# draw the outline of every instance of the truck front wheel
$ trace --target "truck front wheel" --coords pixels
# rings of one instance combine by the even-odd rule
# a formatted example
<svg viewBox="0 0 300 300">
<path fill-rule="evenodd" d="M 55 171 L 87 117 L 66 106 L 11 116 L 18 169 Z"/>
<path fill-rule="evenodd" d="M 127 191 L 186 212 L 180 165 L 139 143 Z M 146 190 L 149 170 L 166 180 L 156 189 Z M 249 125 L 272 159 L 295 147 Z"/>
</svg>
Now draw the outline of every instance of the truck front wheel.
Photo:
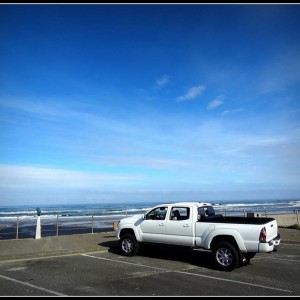
<svg viewBox="0 0 300 300">
<path fill-rule="evenodd" d="M 231 271 L 239 266 L 240 262 L 240 256 L 238 251 L 235 246 L 230 243 L 231 242 L 223 241 L 219 241 L 215 246 L 212 251 L 213 255 L 213 261 L 216 267 L 221 270 L 226 271 Z"/>
<path fill-rule="evenodd" d="M 131 235 L 133 234 L 125 234 L 121 237 L 120 242 L 120 249 L 122 254 L 126 256 L 133 256 L 137 254 L 139 247 L 139 245 L 135 238 Z"/>
</svg>

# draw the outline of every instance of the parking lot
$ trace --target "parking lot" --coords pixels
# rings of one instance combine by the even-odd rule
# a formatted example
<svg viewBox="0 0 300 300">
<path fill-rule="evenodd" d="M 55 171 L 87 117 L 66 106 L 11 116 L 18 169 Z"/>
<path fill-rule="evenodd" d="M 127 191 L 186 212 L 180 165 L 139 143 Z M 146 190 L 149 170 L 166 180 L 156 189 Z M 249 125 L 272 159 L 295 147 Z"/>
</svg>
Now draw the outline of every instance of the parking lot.
<svg viewBox="0 0 300 300">
<path fill-rule="evenodd" d="M 252 259 L 250 264 L 230 272 L 223 272 L 215 270 L 210 262 L 210 252 L 163 246 L 144 246 L 139 255 L 132 257 L 120 256 L 115 243 L 106 251 L 102 251 L 60 256 L 0 262 L 0 296 L 137 296 L 275 296 L 300 296 L 300 244 L 282 244 L 278 252 L 270 254 L 258 254 Z"/>
</svg>

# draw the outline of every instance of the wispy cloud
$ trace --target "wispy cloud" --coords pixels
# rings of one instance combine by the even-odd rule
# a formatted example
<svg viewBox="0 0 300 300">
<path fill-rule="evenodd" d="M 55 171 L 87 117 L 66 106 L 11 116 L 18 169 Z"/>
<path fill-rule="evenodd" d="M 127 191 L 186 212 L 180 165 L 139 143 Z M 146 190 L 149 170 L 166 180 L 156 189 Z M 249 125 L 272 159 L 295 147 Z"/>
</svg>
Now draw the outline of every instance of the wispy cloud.
<svg viewBox="0 0 300 300">
<path fill-rule="evenodd" d="M 220 97 L 217 98 L 208 103 L 207 108 L 207 110 L 212 110 L 222 105 L 223 103 L 223 99 L 222 101 Z"/>
<path fill-rule="evenodd" d="M 64 117 L 69 114 L 63 106 L 59 104 L 59 101 L 53 102 L 50 105 L 47 100 L 45 102 L 49 104 L 42 103 L 43 101 L 23 99 L 7 96 L 0 98 L 0 107 L 11 109 L 17 111 L 21 111 L 27 113 L 33 114 L 36 116 L 45 118 L 60 118 Z"/>
<path fill-rule="evenodd" d="M 225 110 L 220 114 L 223 116 L 227 116 L 227 115 L 240 113 L 244 111 L 244 109 L 240 108 L 239 109 Z"/>
<path fill-rule="evenodd" d="M 34 100 L 9 97 L 10 96 L 0 98 L 0 108 L 9 109 L 15 112 L 19 112 L 26 113 L 28 118 L 36 119 L 37 118 L 46 121 L 44 124 L 53 124 L 47 122 L 50 121 L 61 122 L 62 126 L 66 127 L 70 127 L 79 122 L 82 124 L 81 128 L 88 126 L 97 132 L 99 129 L 112 132 L 121 133 L 127 133 L 136 131 L 135 127 L 128 124 L 128 122 L 117 119 L 118 118 L 108 117 L 97 107 L 85 105 L 85 106 L 72 100 L 72 104 L 67 105 L 65 100 L 62 104 L 58 99 L 46 99 L 44 101 L 38 99 Z"/>
<path fill-rule="evenodd" d="M 122 167 L 124 166 L 129 167 L 140 167 L 144 168 L 162 170 L 162 169 L 167 170 L 171 170 L 179 168 L 192 167 L 194 162 L 187 159 L 173 158 L 175 159 L 163 157 L 151 157 L 147 156 L 141 157 L 132 156 L 122 157 L 121 156 L 115 157 L 109 156 L 111 157 L 101 157 L 101 163 L 111 165 Z"/>
<path fill-rule="evenodd" d="M 180 102 L 191 100 L 196 98 L 202 94 L 205 89 L 205 86 L 203 85 L 198 85 L 200 86 L 196 86 L 189 89 L 184 95 L 177 98 L 177 101 Z"/>
<path fill-rule="evenodd" d="M 156 89 L 160 89 L 164 87 L 168 84 L 170 80 L 168 75 L 163 75 L 162 77 L 158 78 L 155 82 L 155 87 Z"/>
<path fill-rule="evenodd" d="M 72 188 L 76 189 L 81 188 L 96 188 L 117 183 L 124 184 L 139 180 L 142 178 L 136 175 L 127 175 L 108 173 L 92 172 L 88 172 L 64 169 L 47 168 L 28 166 L 0 165 L 0 188 L 47 188 L 51 189 L 62 188 Z"/>
</svg>

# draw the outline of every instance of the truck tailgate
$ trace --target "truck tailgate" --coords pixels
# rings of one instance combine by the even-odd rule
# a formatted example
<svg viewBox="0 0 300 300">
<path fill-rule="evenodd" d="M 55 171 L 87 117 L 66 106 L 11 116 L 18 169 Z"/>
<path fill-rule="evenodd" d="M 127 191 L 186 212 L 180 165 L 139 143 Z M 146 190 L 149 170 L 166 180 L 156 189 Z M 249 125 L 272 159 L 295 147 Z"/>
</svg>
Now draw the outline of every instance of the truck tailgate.
<svg viewBox="0 0 300 300">
<path fill-rule="evenodd" d="M 275 238 L 278 234 L 278 225 L 276 220 L 275 219 L 271 221 L 270 221 L 263 226 L 267 229 L 266 230 L 267 241 L 269 241 Z"/>
</svg>

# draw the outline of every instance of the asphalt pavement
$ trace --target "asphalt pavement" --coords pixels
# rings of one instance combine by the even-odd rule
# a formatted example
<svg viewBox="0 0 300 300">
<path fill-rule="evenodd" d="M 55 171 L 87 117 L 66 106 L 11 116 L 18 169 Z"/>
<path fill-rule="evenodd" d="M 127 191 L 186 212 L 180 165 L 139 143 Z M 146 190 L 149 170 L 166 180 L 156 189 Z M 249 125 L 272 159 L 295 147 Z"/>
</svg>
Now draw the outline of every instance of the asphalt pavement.
<svg viewBox="0 0 300 300">
<path fill-rule="evenodd" d="M 0 240 L 0 261 L 39 258 L 43 257 L 67 255 L 73 254 L 94 252 L 103 251 L 107 251 L 118 246 L 118 241 L 115 236 L 113 230 L 108 232 L 82 234 L 76 234 L 59 236 L 43 237 L 36 239 L 31 238 L 4 240 Z M 279 232 L 281 236 L 281 243 L 291 243 L 300 244 L 300 230 L 283 228 L 279 228 Z"/>
</svg>

